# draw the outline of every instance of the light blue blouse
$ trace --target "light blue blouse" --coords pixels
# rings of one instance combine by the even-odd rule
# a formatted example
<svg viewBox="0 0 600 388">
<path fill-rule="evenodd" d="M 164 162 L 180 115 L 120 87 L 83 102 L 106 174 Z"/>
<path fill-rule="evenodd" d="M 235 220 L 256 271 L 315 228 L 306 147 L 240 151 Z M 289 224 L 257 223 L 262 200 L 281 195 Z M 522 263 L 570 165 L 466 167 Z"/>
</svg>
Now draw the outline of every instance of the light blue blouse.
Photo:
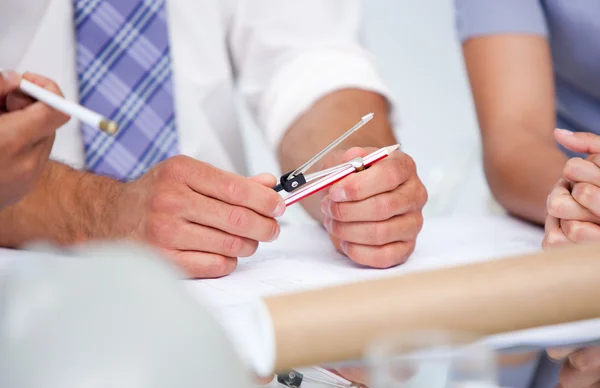
<svg viewBox="0 0 600 388">
<path fill-rule="evenodd" d="M 463 42 L 473 37 L 496 34 L 531 34 L 547 37 L 551 46 L 556 90 L 556 111 L 557 127 L 578 131 L 600 134 L 600 1 L 580 0 L 455 0 L 456 20 L 459 39 Z"/>
</svg>

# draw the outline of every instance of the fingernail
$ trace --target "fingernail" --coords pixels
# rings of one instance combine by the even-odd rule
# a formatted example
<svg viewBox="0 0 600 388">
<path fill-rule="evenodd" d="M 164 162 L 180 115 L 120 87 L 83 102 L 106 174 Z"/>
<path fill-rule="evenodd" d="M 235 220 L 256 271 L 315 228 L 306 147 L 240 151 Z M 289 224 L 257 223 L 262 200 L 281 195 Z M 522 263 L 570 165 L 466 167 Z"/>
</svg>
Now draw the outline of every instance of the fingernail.
<svg viewBox="0 0 600 388">
<path fill-rule="evenodd" d="M 571 131 L 566 129 L 557 128 L 557 132 L 558 131 L 566 135 L 572 135 L 575 134 Z"/>
<path fill-rule="evenodd" d="M 15 84 L 19 82 L 19 76 L 15 71 L 9 70 L 2 70 L 1 73 L 2 77 L 8 82 L 11 83 L 15 83 Z"/>
<path fill-rule="evenodd" d="M 273 242 L 273 241 L 277 240 L 280 234 L 281 229 L 282 228 L 278 227 L 275 234 L 274 235 L 269 241 L 269 242 Z"/>
<path fill-rule="evenodd" d="M 325 228 L 328 232 L 331 232 L 331 229 L 332 219 L 326 216 L 325 216 L 323 220 L 323 224 Z"/>
<path fill-rule="evenodd" d="M 345 254 L 349 254 L 347 253 L 348 247 L 348 242 L 343 240 L 341 241 L 340 242 L 340 247 Z"/>
<path fill-rule="evenodd" d="M 282 202 L 278 204 L 273 214 L 274 216 L 275 217 L 279 217 L 283 215 L 285 213 L 286 207 L 285 203 Z"/>
<path fill-rule="evenodd" d="M 323 214 L 327 216 L 331 216 L 330 207 L 330 200 L 326 198 L 327 199 L 322 200 L 321 203 L 321 210 Z"/>
<path fill-rule="evenodd" d="M 346 192 L 343 188 L 334 188 L 330 190 L 329 195 L 330 199 L 336 202 L 343 202 L 348 200 Z"/>
</svg>

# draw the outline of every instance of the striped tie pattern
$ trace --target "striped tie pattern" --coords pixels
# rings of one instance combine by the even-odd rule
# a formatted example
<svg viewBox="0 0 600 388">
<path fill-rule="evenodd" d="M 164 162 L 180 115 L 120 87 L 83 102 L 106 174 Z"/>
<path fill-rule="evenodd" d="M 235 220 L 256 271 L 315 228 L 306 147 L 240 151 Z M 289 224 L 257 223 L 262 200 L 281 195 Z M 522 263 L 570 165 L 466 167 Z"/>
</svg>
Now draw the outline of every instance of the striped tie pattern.
<svg viewBox="0 0 600 388">
<path fill-rule="evenodd" d="M 157 163 L 178 153 L 178 143 L 175 120 L 170 56 L 165 6 L 165 0 L 74 0 L 74 9 L 76 44 L 76 60 L 79 85 L 79 99 L 81 104 L 117 122 L 121 128 L 114 137 L 88 125 L 82 125 L 86 167 L 88 171 L 126 181 L 137 178 Z"/>
</svg>

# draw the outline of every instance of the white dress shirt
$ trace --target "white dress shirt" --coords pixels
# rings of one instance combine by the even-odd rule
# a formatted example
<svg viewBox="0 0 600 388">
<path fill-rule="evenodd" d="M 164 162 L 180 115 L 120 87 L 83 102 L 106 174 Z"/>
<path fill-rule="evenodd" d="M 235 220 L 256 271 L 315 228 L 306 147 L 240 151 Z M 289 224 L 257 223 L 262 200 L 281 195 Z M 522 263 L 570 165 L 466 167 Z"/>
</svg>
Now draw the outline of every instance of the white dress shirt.
<svg viewBox="0 0 600 388">
<path fill-rule="evenodd" d="M 356 87 L 378 92 L 390 98 L 369 54 L 360 45 L 362 3 L 354 0 L 304 0 L 292 1 L 270 0 L 167 0 L 175 95 L 175 110 L 181 153 L 210 163 L 225 170 L 246 174 L 245 159 L 236 106 L 236 92 L 247 106 L 272 149 L 276 148 L 289 125 L 318 99 L 328 93 L 344 87 Z M 0 67 L 39 73 L 56 80 L 67 98 L 77 102 L 77 89 L 72 0 L 4 0 L 0 17 Z M 83 145 L 78 122 L 74 119 L 59 130 L 51 157 L 77 167 L 84 167 Z"/>
</svg>

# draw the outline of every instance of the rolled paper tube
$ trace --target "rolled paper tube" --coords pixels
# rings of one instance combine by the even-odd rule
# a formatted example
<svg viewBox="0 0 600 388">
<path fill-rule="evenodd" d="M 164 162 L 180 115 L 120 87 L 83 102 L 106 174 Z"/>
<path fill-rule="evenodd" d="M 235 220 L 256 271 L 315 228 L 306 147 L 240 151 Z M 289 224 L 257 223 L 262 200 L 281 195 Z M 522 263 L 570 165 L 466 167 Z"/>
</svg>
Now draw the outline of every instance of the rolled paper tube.
<svg viewBox="0 0 600 388">
<path fill-rule="evenodd" d="M 550 251 L 467 265 L 413 273 L 398 276 L 264 298 L 272 320 L 276 346 L 275 370 L 360 359 L 366 347 L 374 340 L 385 334 L 425 329 L 454 331 L 484 336 L 537 327 L 600 317 L 600 245 L 579 245 Z"/>
</svg>

